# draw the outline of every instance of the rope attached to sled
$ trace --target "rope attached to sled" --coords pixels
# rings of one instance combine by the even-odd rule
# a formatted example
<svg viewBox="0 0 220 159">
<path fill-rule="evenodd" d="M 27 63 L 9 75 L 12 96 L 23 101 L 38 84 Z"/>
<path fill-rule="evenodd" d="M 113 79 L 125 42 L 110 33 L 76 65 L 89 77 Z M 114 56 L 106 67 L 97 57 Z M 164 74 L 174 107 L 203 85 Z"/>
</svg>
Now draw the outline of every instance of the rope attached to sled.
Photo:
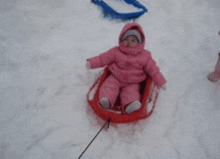
<svg viewBox="0 0 220 159">
<path fill-rule="evenodd" d="M 103 129 L 108 123 L 108 129 L 111 121 L 111 120 L 110 116 L 106 121 L 105 123 L 99 131 L 91 141 L 82 153 L 79 157 L 78 159 L 80 159 L 82 156 L 86 151 L 92 143 Z"/>
</svg>

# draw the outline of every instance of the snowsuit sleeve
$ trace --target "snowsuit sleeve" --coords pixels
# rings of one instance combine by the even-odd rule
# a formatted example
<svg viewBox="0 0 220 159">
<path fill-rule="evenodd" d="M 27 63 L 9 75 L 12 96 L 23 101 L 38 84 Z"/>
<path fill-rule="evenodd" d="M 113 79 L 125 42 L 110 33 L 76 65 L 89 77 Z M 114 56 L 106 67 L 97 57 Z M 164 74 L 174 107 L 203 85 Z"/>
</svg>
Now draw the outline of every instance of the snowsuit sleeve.
<svg viewBox="0 0 220 159">
<path fill-rule="evenodd" d="M 150 56 L 144 68 L 144 71 L 150 76 L 157 86 L 161 86 L 165 84 L 166 83 L 166 79 L 165 78 L 160 71 L 159 67 L 157 66 L 155 61 L 153 60 L 151 56 Z"/>
<path fill-rule="evenodd" d="M 98 56 L 92 57 L 87 59 L 87 60 L 90 64 L 92 69 L 106 66 L 112 63 L 113 61 L 114 63 L 114 56 L 115 48 L 110 49 L 109 51 L 102 53 Z"/>
</svg>

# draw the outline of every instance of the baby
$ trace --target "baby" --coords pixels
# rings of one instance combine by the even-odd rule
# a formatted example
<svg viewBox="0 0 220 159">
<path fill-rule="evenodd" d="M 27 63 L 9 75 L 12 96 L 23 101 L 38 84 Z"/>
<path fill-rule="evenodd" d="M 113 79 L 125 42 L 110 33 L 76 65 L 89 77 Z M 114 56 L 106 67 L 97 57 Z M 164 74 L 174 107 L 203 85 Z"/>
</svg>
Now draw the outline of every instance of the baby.
<svg viewBox="0 0 220 159">
<path fill-rule="evenodd" d="M 119 95 L 120 98 L 120 102 L 123 112 L 129 114 L 138 110 L 141 106 L 140 97 L 141 99 L 140 90 L 140 82 L 146 79 L 148 75 L 152 77 L 152 79 L 157 86 L 165 90 L 166 86 L 166 80 L 160 71 L 156 63 L 152 58 L 150 52 L 144 49 L 145 41 L 145 36 L 142 27 L 137 23 L 127 23 L 123 28 L 119 36 L 118 42 L 119 46 L 114 47 L 107 51 L 97 56 L 87 59 L 86 65 L 87 69 L 91 69 L 107 66 L 111 73 L 104 82 L 100 89 L 99 96 L 99 102 L 101 106 L 105 109 L 109 109 L 113 108 Z"/>
</svg>

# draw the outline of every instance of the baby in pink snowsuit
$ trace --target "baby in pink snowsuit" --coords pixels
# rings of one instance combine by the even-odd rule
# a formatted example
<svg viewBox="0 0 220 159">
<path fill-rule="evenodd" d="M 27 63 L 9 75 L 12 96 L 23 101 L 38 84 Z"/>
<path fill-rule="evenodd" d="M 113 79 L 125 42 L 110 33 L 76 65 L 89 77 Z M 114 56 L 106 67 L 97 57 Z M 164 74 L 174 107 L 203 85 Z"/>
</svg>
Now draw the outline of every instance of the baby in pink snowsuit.
<svg viewBox="0 0 220 159">
<path fill-rule="evenodd" d="M 151 76 L 155 84 L 159 87 L 165 89 L 165 85 L 166 81 L 164 77 L 161 73 L 156 63 L 152 58 L 150 51 L 144 50 L 145 40 L 145 36 L 141 26 L 136 23 L 127 23 L 123 28 L 119 36 L 118 42 L 119 46 L 114 47 L 98 56 L 87 59 L 87 63 L 86 65 L 88 69 L 92 68 L 97 68 L 107 66 L 111 73 L 104 82 L 100 89 L 99 96 L 99 102 L 102 107 L 106 109 L 113 108 L 118 96 L 120 96 L 120 101 L 122 108 L 123 112 L 129 114 L 137 110 L 141 107 L 140 98 L 140 82 L 146 79 L 147 75 Z"/>
<path fill-rule="evenodd" d="M 212 72 L 207 76 L 208 80 L 212 82 L 217 82 L 220 78 L 220 53 L 219 51 L 218 58 L 217 62 L 215 66 L 215 70 Z M 220 32 L 219 30 L 219 34 L 220 36 Z"/>
</svg>

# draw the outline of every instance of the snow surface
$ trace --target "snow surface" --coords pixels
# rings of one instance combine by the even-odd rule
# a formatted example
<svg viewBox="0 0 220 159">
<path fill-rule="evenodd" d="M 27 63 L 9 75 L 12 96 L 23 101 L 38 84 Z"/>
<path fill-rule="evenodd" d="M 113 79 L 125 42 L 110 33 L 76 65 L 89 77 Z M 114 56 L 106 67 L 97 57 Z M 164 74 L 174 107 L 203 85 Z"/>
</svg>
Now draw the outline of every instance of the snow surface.
<svg viewBox="0 0 220 159">
<path fill-rule="evenodd" d="M 87 104 L 86 95 L 89 89 L 102 69 L 87 71 L 85 67 L 86 58 L 97 55 L 116 45 L 118 41 L 118 36 L 125 22 L 113 21 L 103 18 L 97 6 L 88 1 L 76 0 L 0 0 L 0 159 L 76 159 L 86 147 L 105 122 L 96 117 Z M 220 27 L 220 0 L 139 0 L 149 11 L 137 20 L 143 27 L 147 38 L 146 49 L 150 50 L 161 71 L 167 79 L 167 91 L 161 91 L 154 113 L 150 118 L 129 124 L 111 124 L 109 129 L 102 131 L 98 137 L 82 157 L 82 159 L 220 159 L 220 82 L 214 83 L 209 82 L 206 77 L 209 72 L 213 71 L 217 58 L 217 54 L 220 50 L 220 38 L 218 34 Z"/>
</svg>

